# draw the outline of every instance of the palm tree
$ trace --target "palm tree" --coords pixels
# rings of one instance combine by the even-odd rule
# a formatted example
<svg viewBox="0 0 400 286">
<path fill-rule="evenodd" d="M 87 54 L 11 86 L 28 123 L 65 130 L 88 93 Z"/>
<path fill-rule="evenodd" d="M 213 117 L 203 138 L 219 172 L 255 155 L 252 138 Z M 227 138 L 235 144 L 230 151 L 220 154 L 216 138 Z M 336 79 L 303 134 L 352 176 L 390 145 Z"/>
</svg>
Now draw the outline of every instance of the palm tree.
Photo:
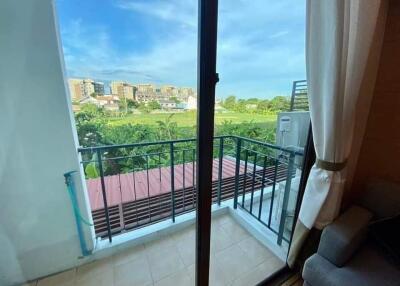
<svg viewBox="0 0 400 286">
<path fill-rule="evenodd" d="M 170 140 L 175 139 L 176 139 L 177 131 L 177 123 L 171 120 L 172 118 L 175 114 L 171 114 L 163 121 L 157 121 L 158 126 L 160 130 L 159 131 L 160 140 L 161 140 L 166 137 Z"/>
</svg>

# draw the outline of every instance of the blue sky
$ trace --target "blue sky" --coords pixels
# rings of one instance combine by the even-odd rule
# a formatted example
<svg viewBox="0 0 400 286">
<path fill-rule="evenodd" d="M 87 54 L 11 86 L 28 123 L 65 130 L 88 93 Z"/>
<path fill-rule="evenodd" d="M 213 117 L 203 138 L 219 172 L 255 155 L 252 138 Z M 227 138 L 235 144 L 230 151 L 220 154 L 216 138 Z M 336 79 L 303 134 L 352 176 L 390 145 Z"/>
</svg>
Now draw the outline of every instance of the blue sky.
<svg viewBox="0 0 400 286">
<path fill-rule="evenodd" d="M 169 84 L 196 88 L 197 52 L 197 1 L 189 0 L 56 0 L 62 42 L 68 77 L 89 77 L 107 82 L 111 80 L 124 80 L 134 83 L 154 83 L 160 85 Z M 219 0 L 219 9 L 217 67 L 220 77 L 216 92 L 217 97 L 223 98 L 229 95 L 235 95 L 240 98 L 270 98 L 277 95 L 290 95 L 292 80 L 305 79 L 305 0 Z"/>
</svg>

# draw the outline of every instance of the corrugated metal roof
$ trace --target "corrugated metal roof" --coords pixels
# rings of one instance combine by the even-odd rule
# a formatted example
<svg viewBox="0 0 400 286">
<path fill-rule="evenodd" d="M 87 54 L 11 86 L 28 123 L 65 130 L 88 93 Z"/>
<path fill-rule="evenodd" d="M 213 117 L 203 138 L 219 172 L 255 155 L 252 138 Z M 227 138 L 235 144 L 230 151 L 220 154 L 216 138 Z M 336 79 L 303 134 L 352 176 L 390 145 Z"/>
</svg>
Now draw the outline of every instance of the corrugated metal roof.
<svg viewBox="0 0 400 286">
<path fill-rule="evenodd" d="M 161 168 L 154 168 L 147 171 L 139 171 L 109 176 L 104 176 L 105 187 L 108 205 L 112 206 L 162 194 L 167 193 L 171 191 L 171 167 L 163 167 Z M 175 165 L 174 170 L 174 178 L 175 190 L 186 188 L 193 186 L 193 169 L 195 173 L 196 164 L 190 163 Z M 87 180 L 87 188 L 89 196 L 91 208 L 93 210 L 101 209 L 104 207 L 101 187 L 101 182 L 100 178 Z M 223 179 L 235 176 L 235 167 L 236 163 L 234 158 L 223 158 L 222 171 L 222 177 Z M 218 180 L 218 159 L 214 159 L 213 164 L 213 181 Z M 244 174 L 244 165 L 241 163 L 240 173 Z M 248 173 L 252 170 L 250 163 L 248 167 Z"/>
</svg>

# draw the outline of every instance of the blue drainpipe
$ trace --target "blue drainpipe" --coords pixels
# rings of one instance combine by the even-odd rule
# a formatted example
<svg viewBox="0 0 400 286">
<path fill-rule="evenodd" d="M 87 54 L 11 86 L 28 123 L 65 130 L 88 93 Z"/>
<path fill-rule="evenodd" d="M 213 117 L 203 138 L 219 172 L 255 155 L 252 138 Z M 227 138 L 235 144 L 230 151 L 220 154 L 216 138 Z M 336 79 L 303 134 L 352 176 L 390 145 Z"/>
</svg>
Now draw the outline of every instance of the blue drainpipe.
<svg viewBox="0 0 400 286">
<path fill-rule="evenodd" d="M 71 171 L 64 174 L 65 180 L 65 184 L 67 185 L 67 189 L 71 200 L 74 212 L 75 219 L 78 233 L 82 255 L 85 256 L 91 255 L 92 251 L 87 249 L 86 241 L 84 235 L 81 222 L 89 226 L 93 226 L 93 224 L 91 223 L 82 216 L 79 207 L 78 201 L 76 196 L 74 183 L 72 178 L 72 174 L 77 172 L 75 171 Z"/>
</svg>

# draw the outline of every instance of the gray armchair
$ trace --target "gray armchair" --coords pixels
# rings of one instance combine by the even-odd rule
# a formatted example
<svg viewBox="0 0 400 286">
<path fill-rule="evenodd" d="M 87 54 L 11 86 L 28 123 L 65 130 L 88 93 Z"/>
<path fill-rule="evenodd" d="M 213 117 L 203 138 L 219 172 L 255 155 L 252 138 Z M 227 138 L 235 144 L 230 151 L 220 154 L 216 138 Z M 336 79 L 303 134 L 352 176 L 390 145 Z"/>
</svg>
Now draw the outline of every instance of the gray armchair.
<svg viewBox="0 0 400 286">
<path fill-rule="evenodd" d="M 304 285 L 319 286 L 340 286 L 354 285 L 367 286 L 373 285 L 380 286 L 385 286 L 400 285 L 400 268 L 388 261 L 379 248 L 373 241 L 367 239 L 367 227 L 372 220 L 386 218 L 400 214 L 400 185 L 390 183 L 381 181 L 376 181 L 368 184 L 363 197 L 358 203 L 350 208 L 331 224 L 323 230 L 317 252 L 305 261 L 302 275 L 304 280 Z M 399 229 L 393 231 L 400 231 Z"/>
</svg>

